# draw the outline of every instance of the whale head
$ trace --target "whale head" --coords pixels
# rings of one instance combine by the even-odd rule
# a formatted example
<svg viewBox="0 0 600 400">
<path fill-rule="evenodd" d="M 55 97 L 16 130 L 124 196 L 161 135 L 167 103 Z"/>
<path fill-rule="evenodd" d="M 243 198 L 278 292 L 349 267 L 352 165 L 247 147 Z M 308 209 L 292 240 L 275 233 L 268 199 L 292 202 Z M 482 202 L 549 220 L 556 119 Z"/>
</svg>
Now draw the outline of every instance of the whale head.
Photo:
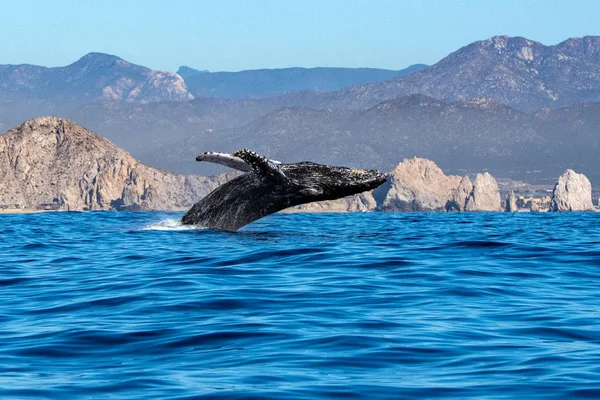
<svg viewBox="0 0 600 400">
<path fill-rule="evenodd" d="M 356 194 L 374 189 L 386 182 L 386 177 L 380 172 L 376 170 L 367 170 L 318 164 L 310 162 L 302 162 L 293 164 L 285 164 L 282 168 L 283 173 L 291 183 L 290 192 L 296 194 L 302 202 L 311 201 L 332 200 Z"/>
</svg>

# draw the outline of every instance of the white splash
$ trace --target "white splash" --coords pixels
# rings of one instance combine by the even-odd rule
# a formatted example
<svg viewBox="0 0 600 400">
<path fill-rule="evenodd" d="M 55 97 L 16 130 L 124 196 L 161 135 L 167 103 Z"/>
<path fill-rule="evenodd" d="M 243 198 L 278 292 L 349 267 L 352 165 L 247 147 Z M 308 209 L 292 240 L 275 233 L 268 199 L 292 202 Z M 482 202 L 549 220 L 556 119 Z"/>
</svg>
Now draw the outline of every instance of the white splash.
<svg viewBox="0 0 600 400">
<path fill-rule="evenodd" d="M 183 225 L 180 219 L 167 218 L 167 219 L 157 222 L 151 224 L 141 229 L 144 230 L 149 230 L 170 231 L 190 230 L 201 229 L 205 229 L 205 228 L 193 225 Z"/>
</svg>

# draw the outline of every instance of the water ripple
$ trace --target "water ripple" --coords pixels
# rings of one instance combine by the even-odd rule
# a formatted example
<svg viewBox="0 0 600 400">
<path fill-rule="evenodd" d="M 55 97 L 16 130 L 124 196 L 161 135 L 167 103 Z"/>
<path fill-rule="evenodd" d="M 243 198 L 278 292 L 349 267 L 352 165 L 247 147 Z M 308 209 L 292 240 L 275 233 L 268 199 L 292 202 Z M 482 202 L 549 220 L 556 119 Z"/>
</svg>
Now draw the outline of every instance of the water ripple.
<svg viewBox="0 0 600 400">
<path fill-rule="evenodd" d="M 283 214 L 264 218 L 234 234 L 180 225 L 180 214 L 89 212 L 0 216 L 0 398 L 50 398 L 189 399 L 212 398 L 500 398 L 600 398 L 600 252 L 596 213 L 548 214 Z"/>
</svg>

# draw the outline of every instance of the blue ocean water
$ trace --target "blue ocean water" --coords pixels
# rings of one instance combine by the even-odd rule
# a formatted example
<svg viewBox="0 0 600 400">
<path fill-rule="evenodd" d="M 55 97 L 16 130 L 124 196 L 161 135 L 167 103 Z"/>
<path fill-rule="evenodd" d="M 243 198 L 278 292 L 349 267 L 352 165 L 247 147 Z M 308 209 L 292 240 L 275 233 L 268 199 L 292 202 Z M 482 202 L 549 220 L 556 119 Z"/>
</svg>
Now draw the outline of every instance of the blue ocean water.
<svg viewBox="0 0 600 400">
<path fill-rule="evenodd" d="M 233 233 L 183 227 L 176 221 L 182 214 L 90 212 L 0 215 L 0 399 L 58 398 L 171 399 L 222 398 L 472 398 L 502 399 L 523 398 L 600 398 L 600 213 L 548 214 L 456 213 L 434 214 L 374 213 L 340 214 L 281 214 L 267 217 Z"/>
</svg>

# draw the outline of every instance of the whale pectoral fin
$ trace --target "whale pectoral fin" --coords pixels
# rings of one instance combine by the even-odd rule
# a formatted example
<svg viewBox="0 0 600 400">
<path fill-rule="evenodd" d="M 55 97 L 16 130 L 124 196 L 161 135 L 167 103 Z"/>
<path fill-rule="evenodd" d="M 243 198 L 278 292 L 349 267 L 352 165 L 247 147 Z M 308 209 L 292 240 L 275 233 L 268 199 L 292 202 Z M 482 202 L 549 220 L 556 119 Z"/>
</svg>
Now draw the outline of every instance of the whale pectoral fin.
<svg viewBox="0 0 600 400">
<path fill-rule="evenodd" d="M 287 183 L 288 179 L 280 168 L 281 163 L 275 161 L 269 160 L 253 151 L 249 149 L 245 148 L 232 153 L 232 156 L 243 160 L 246 164 L 250 166 L 257 176 L 262 180 L 273 181 L 280 183 Z"/>
<path fill-rule="evenodd" d="M 206 152 L 201 154 L 196 157 L 196 161 L 203 162 L 209 162 L 218 164 L 244 172 L 249 172 L 253 170 L 245 161 L 240 158 L 224 153 L 210 152 Z"/>
</svg>

